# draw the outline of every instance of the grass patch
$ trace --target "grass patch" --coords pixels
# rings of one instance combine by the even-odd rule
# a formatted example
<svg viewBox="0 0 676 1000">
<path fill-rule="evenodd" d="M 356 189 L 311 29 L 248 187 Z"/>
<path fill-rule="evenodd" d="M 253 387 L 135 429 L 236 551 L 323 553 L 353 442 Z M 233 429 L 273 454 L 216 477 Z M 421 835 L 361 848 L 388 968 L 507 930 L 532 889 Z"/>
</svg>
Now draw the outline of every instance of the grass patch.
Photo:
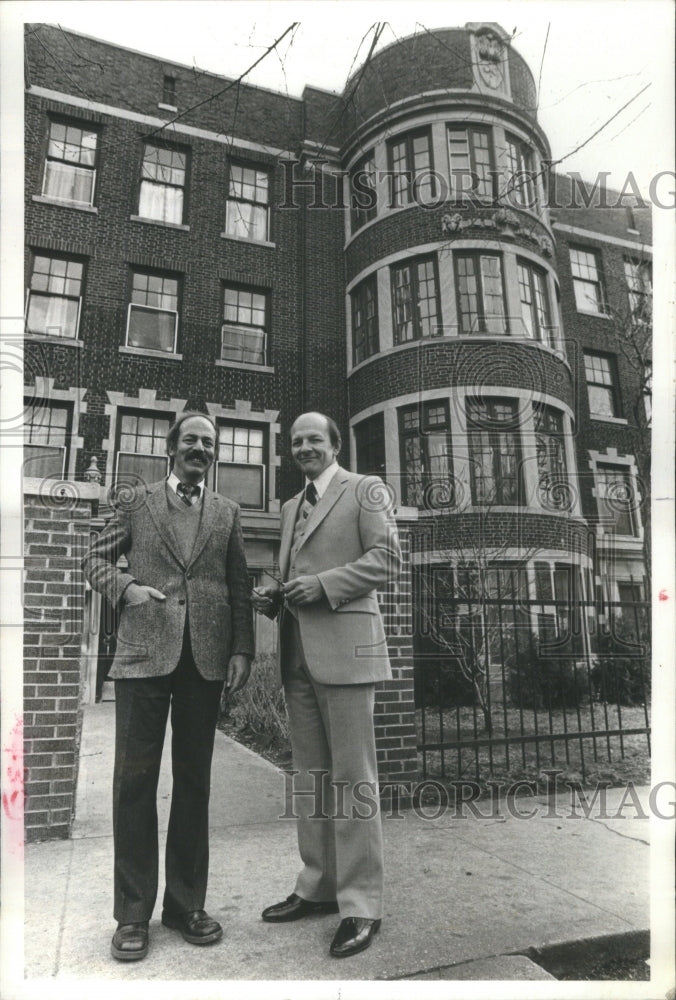
<svg viewBox="0 0 676 1000">
<path fill-rule="evenodd" d="M 224 691 L 218 725 L 219 729 L 280 767 L 288 766 L 291 758 L 289 731 L 283 692 L 276 681 L 276 657 L 267 653 L 254 659 L 249 680 L 245 687 L 230 697 Z"/>
</svg>

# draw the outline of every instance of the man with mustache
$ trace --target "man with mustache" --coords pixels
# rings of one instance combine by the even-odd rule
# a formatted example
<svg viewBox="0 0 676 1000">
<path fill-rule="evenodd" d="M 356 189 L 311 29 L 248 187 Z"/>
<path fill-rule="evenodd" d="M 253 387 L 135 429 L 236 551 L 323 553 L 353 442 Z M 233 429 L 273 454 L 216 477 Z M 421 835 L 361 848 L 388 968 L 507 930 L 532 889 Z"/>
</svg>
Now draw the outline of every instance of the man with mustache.
<svg viewBox="0 0 676 1000">
<path fill-rule="evenodd" d="M 148 952 L 148 928 L 158 890 L 158 828 L 156 794 L 167 719 L 171 711 L 173 788 L 166 847 L 162 924 L 177 930 L 187 942 L 197 945 L 213 944 L 222 937 L 222 927 L 204 911 L 208 869 L 208 811 L 211 763 L 216 726 L 223 684 L 231 694 L 246 683 L 254 650 L 249 582 L 237 503 L 207 488 L 205 478 L 216 457 L 217 431 L 211 419 L 202 413 L 184 412 L 168 430 L 167 447 L 171 469 L 169 478 L 138 491 L 129 503 L 121 503 L 86 555 L 83 567 L 90 584 L 121 611 L 116 652 L 110 675 L 115 680 L 116 734 L 113 786 L 114 868 L 114 916 L 118 923 L 111 945 L 112 956 L 121 961 L 142 960 Z M 126 570 L 116 565 L 123 554 L 127 560 Z"/>
<path fill-rule="evenodd" d="M 298 846 L 303 864 L 292 895 L 262 911 L 263 920 L 280 924 L 323 913 L 340 913 L 341 919 L 329 951 L 334 958 L 350 957 L 369 947 L 382 922 L 383 852 L 378 793 L 378 775 L 373 721 L 375 682 L 391 677 L 386 640 L 375 590 L 400 574 L 401 556 L 396 528 L 389 514 L 389 497 L 380 479 L 349 473 L 336 463 L 342 440 L 335 422 L 323 414 L 311 412 L 299 416 L 291 428 L 291 454 L 306 479 L 303 490 L 284 505 L 281 516 L 280 574 L 283 584 L 254 590 L 254 607 L 270 617 L 280 613 L 280 663 L 289 720 L 295 775 L 293 800 L 298 816 Z"/>
</svg>

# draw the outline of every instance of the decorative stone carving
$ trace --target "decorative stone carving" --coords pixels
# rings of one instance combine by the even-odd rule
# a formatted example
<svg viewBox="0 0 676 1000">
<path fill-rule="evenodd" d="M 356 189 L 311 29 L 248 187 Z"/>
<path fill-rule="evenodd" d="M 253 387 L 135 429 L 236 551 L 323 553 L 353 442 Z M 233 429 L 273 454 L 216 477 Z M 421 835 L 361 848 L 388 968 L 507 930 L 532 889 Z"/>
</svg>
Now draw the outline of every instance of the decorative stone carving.
<svg viewBox="0 0 676 1000">
<path fill-rule="evenodd" d="M 97 455 L 91 455 L 90 463 L 84 474 L 84 479 L 86 482 L 97 483 L 97 484 L 101 482 L 101 472 L 98 467 Z"/>
<path fill-rule="evenodd" d="M 467 229 L 488 229 L 495 230 L 497 235 L 510 237 L 519 236 L 536 244 L 542 253 L 548 257 L 552 257 L 554 248 L 551 240 L 545 235 L 533 231 L 533 225 L 523 221 L 517 213 L 505 208 L 500 208 L 483 214 L 444 213 L 441 218 L 441 227 L 443 236 L 455 236 Z"/>
<path fill-rule="evenodd" d="M 486 31 L 476 35 L 476 40 L 478 60 L 478 68 L 484 83 L 493 89 L 497 89 L 502 86 L 503 80 L 504 45 L 497 35 L 490 31 Z"/>
</svg>

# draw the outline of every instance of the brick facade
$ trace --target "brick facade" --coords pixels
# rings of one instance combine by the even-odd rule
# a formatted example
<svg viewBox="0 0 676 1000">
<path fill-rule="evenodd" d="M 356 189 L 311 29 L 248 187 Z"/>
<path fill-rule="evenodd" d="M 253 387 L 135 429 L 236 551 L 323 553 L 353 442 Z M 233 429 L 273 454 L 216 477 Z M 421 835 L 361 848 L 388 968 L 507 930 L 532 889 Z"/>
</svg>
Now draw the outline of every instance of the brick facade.
<svg viewBox="0 0 676 1000">
<path fill-rule="evenodd" d="M 546 176 L 550 150 L 536 117 L 534 77 L 499 25 L 470 24 L 405 38 L 380 50 L 352 75 L 342 96 L 308 86 L 299 100 L 46 25 L 29 26 L 26 41 L 26 281 L 30 289 L 36 257 L 74 260 L 83 270 L 76 336 L 26 335 L 26 403 L 70 407 L 64 479 L 100 479 L 99 514 L 107 515 L 118 460 L 122 414 L 171 418 L 186 407 L 207 410 L 219 421 L 263 430 L 263 508 L 243 508 L 244 539 L 253 573 L 275 572 L 280 504 L 300 488 L 300 476 L 288 453 L 288 432 L 297 413 L 316 408 L 334 416 L 343 434 L 342 465 L 369 471 L 357 451 L 358 423 L 374 415 L 383 425 L 379 469 L 393 489 L 407 549 L 418 563 L 431 553 L 452 555 L 477 543 L 531 561 L 535 552 L 585 568 L 612 542 L 624 581 L 642 577 L 649 475 L 641 382 L 643 375 L 617 337 L 629 312 L 626 260 L 650 260 L 648 209 L 605 206 L 561 175 Z M 66 619 L 48 620 L 49 607 L 82 629 L 82 593 L 74 562 L 88 516 L 86 504 L 54 508 L 41 518 L 35 501 L 28 496 L 26 529 L 28 605 L 40 611 L 26 630 L 26 713 L 31 775 L 27 816 L 37 831 L 49 823 L 63 836 L 73 801 L 58 798 L 76 773 L 49 778 L 40 769 L 76 767 L 78 687 L 75 642 L 50 642 Z M 382 779 L 407 780 L 416 771 L 410 568 L 382 598 L 395 677 L 379 691 L 376 723 Z M 449 410 L 447 470 L 464 490 L 464 507 L 414 512 L 406 506 L 402 409 L 418 399 L 426 404 L 438 397 Z M 507 499 L 513 508 L 495 510 L 478 495 L 469 465 L 493 462 L 485 481 L 507 469 L 494 442 L 470 446 L 464 401 L 485 396 L 520 404 L 515 456 L 528 455 L 527 487 Z M 430 209 L 404 193 L 395 205 L 382 184 L 372 217 L 355 221 L 346 202 L 345 177 L 363 155 L 388 172 L 397 143 L 413 163 L 424 145 L 441 193 Z M 91 205 L 43 195 L 52 122 L 96 132 L 96 171 Z M 168 277 L 177 282 L 177 341 L 172 351 L 148 350 L 126 344 L 134 272 Z M 139 217 L 144 148 L 148 142 L 179 153 L 185 163 L 181 222 Z M 266 350 L 253 364 L 221 355 L 225 286 L 264 295 Z M 225 234 L 232 165 L 265 172 L 269 183 L 266 237 Z M 642 520 L 625 539 L 598 525 L 603 504 L 597 466 L 615 464 L 642 502 Z M 547 448 L 535 440 L 538 403 L 560 422 L 561 466 L 573 499 L 569 512 L 547 508 L 538 486 Z M 605 301 L 597 311 L 578 308 L 570 247 L 597 253 Z M 584 352 L 610 358 L 616 413 L 611 419 L 590 412 Z M 451 142 L 496 174 L 496 187 L 469 202 L 454 187 Z M 354 366 L 356 291 L 365 278 L 375 285 L 377 347 Z M 536 205 L 507 205 L 500 179 L 510 156 L 533 165 Z M 395 280 L 423 254 L 434 263 L 435 326 L 423 329 L 423 284 L 395 287 Z M 595 567 L 596 584 L 613 600 L 615 583 L 602 559 Z M 459 257 L 474 259 L 477 270 L 460 288 Z M 83 644 L 91 665 L 99 651 L 86 623 Z M 175 108 L 162 103 L 167 78 L 173 81 Z M 524 292 L 524 267 L 534 285 Z M 423 457 L 428 428 L 418 441 Z"/>
</svg>

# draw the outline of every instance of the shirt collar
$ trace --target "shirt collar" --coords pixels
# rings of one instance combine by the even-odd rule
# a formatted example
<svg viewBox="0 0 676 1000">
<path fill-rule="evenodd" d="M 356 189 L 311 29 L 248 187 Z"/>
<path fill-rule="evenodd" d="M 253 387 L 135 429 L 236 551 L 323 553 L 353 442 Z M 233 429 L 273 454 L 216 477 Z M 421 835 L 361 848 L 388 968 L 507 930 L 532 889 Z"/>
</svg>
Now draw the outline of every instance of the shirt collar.
<svg viewBox="0 0 676 1000">
<path fill-rule="evenodd" d="M 306 487 L 308 483 L 313 482 L 318 496 L 321 500 L 333 477 L 339 468 L 338 463 L 335 461 L 325 469 L 320 474 L 316 479 L 311 480 L 306 477 Z"/>
<path fill-rule="evenodd" d="M 167 480 L 168 485 L 176 494 L 177 487 L 181 482 L 172 470 Z M 196 484 L 200 489 L 200 491 L 198 499 L 201 499 L 205 492 L 206 488 L 204 480 L 202 480 Z"/>
</svg>

